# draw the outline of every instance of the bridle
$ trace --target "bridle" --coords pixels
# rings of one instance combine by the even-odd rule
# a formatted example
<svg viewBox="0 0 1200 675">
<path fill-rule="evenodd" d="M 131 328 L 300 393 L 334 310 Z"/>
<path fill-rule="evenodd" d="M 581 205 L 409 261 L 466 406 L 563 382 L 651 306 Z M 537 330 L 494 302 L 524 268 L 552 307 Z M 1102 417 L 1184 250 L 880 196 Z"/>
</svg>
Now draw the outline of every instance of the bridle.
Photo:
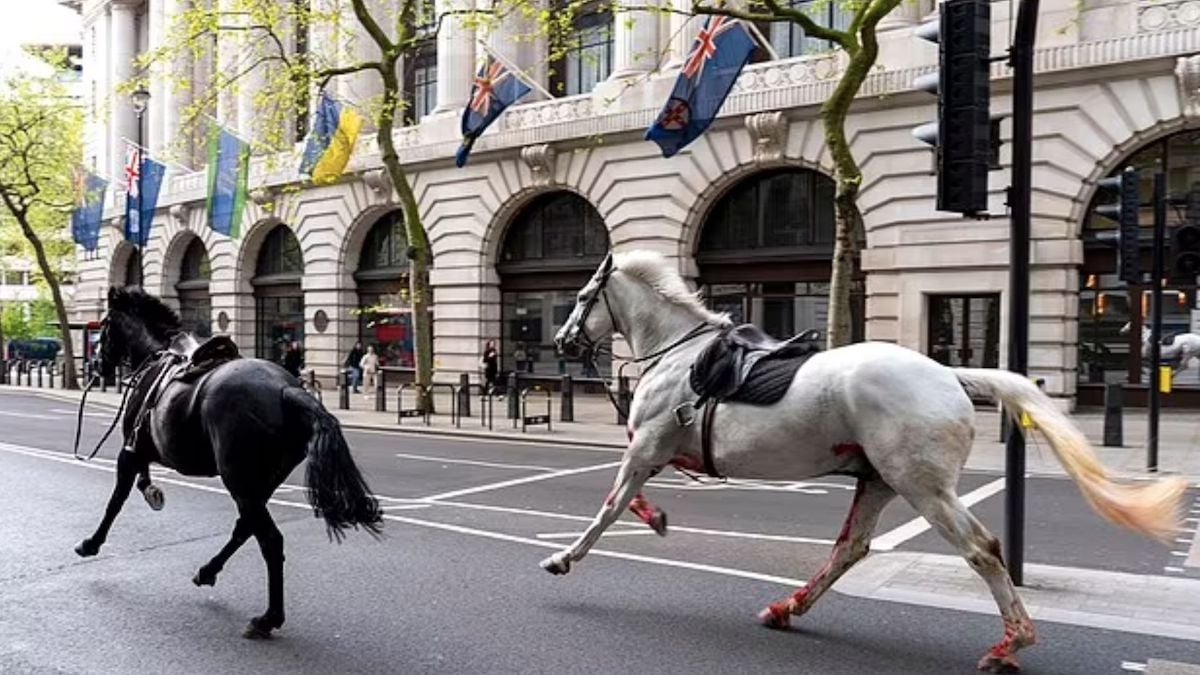
<svg viewBox="0 0 1200 675">
<path fill-rule="evenodd" d="M 86 461 L 93 459 L 100 449 L 108 440 L 125 410 L 131 391 L 138 385 L 150 366 L 156 361 L 159 354 L 152 354 L 147 356 L 132 374 L 124 391 L 121 402 L 108 428 L 87 457 L 82 457 L 78 451 L 82 428 L 82 422 L 88 395 L 98 380 L 104 377 L 103 367 L 104 353 L 108 347 L 110 323 L 110 317 L 106 314 L 102 320 L 99 343 L 101 352 L 99 372 L 93 374 L 86 386 L 81 397 L 77 415 L 73 452 L 75 459 Z"/>
</svg>

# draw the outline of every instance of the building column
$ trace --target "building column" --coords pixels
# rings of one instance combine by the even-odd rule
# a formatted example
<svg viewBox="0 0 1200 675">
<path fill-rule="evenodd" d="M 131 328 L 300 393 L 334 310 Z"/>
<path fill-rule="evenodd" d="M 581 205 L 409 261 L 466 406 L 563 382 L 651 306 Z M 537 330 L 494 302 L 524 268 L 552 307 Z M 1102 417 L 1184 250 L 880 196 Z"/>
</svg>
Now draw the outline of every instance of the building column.
<svg viewBox="0 0 1200 675">
<path fill-rule="evenodd" d="M 877 29 L 881 32 L 895 29 L 908 28 L 917 25 L 928 8 L 923 6 L 924 2 L 910 1 L 902 2 L 883 18 L 878 25 Z"/>
<path fill-rule="evenodd" d="M 546 61 L 547 45 L 546 37 L 541 35 L 537 25 L 536 12 L 545 5 L 545 0 L 532 0 L 533 15 L 527 16 L 522 12 L 512 12 L 492 28 L 488 36 L 488 44 L 491 49 L 514 64 L 530 79 L 548 88 L 547 74 L 548 66 Z M 534 90 L 521 101 L 528 102 L 542 99 L 542 95 Z"/>
<path fill-rule="evenodd" d="M 112 166 L 108 149 L 110 138 L 107 122 L 108 62 L 109 17 L 106 11 L 98 11 L 90 15 L 92 21 L 83 26 L 84 48 L 83 58 L 86 65 L 83 72 L 88 110 L 86 117 L 87 146 L 85 151 L 89 160 L 89 169 L 101 173 L 108 173 Z"/>
<path fill-rule="evenodd" d="M 681 68 L 705 20 L 704 16 L 692 16 L 682 13 L 691 11 L 691 0 L 672 0 L 672 6 L 675 11 L 670 14 L 669 19 L 671 39 L 669 55 L 664 69 Z"/>
<path fill-rule="evenodd" d="M 181 122 L 184 110 L 192 103 L 192 89 L 177 87 L 169 76 L 160 78 L 159 87 L 160 91 L 153 94 L 160 104 L 154 109 L 160 119 L 158 126 L 159 132 L 157 139 L 158 149 L 186 165 L 191 163 L 192 147 L 190 136 L 182 135 Z M 155 34 L 162 41 L 175 39 L 176 26 L 181 12 L 181 0 L 156 0 L 164 5 L 158 30 L 151 33 L 151 47 L 157 47 L 160 43 L 154 41 Z M 186 51 L 176 58 L 170 68 L 176 80 L 182 77 L 180 73 L 191 73 L 193 69 L 191 53 Z M 152 123 L 156 116 L 152 114 L 151 119 Z"/>
<path fill-rule="evenodd" d="M 131 4 L 114 1 L 110 7 L 110 33 L 109 48 L 111 56 L 108 87 L 104 93 L 110 100 L 109 120 L 110 138 L 110 173 L 121 190 L 123 181 L 125 139 L 135 140 L 137 136 L 138 121 L 128 95 L 118 89 L 133 76 L 134 68 L 133 63 L 137 53 L 137 37 L 135 7 Z"/>
<path fill-rule="evenodd" d="M 144 142 L 152 155 L 161 156 L 166 148 L 164 131 L 165 111 L 167 103 L 167 93 L 171 88 L 169 71 L 173 69 L 160 62 L 156 62 L 151 66 L 146 89 L 151 95 L 146 113 L 147 131 Z M 166 36 L 165 19 L 165 4 L 174 0 L 148 0 L 148 13 L 147 40 L 148 50 L 152 50 L 163 44 Z"/>
<path fill-rule="evenodd" d="M 655 68 L 659 59 L 659 13 L 642 10 L 640 11 L 623 11 L 614 15 L 613 26 L 614 42 L 613 46 L 614 54 L 613 71 L 609 79 L 621 79 L 647 73 Z"/>
<path fill-rule="evenodd" d="M 475 57 L 475 29 L 464 26 L 464 16 L 460 15 L 445 16 L 437 38 L 437 104 L 432 112 L 437 113 L 459 110 L 467 105 L 476 68 Z M 439 17 L 454 11 L 468 11 L 474 8 L 474 0 L 436 0 L 436 12 Z"/>
<path fill-rule="evenodd" d="M 214 86 L 218 87 L 217 106 L 215 117 L 225 127 L 237 128 L 238 100 L 236 94 L 228 84 L 229 79 L 235 75 L 239 57 L 240 37 L 236 34 L 225 31 L 218 35 L 216 50 L 216 66 L 210 80 L 210 87 Z M 218 0 L 219 12 L 230 13 L 236 11 L 234 0 Z"/>
</svg>

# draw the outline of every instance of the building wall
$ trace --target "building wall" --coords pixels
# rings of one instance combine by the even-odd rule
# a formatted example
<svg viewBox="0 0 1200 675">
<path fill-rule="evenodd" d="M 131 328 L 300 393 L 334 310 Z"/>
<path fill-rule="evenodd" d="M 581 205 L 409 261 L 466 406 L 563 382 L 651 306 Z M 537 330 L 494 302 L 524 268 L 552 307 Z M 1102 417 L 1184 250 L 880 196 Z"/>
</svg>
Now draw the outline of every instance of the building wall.
<svg viewBox="0 0 1200 675">
<path fill-rule="evenodd" d="M 466 169 L 453 167 L 461 108 L 453 106 L 395 134 L 434 248 L 435 358 L 440 378 L 476 370 L 483 341 L 500 334 L 500 290 L 494 263 L 506 227 L 522 205 L 548 189 L 572 190 L 590 201 L 604 217 L 614 249 L 652 248 L 675 260 L 686 277 L 699 274 L 692 256 L 707 209 L 736 181 L 768 167 L 797 166 L 832 173 L 818 110 L 833 88 L 842 63 L 836 53 L 757 64 L 746 69 L 712 129 L 681 154 L 666 160 L 641 135 L 660 109 L 678 71 L 651 74 L 624 56 L 633 73 L 605 82 L 592 94 L 515 105 L 480 139 Z M 1052 394 L 1070 398 L 1075 392 L 1080 221 L 1098 180 L 1141 144 L 1171 131 L 1200 124 L 1197 86 L 1177 60 L 1200 52 L 1200 31 L 1179 22 L 1189 14 L 1176 11 L 1158 20 L 1155 7 L 1182 4 L 1116 0 L 1079 9 L 1074 2 L 1043 2 L 1036 67 L 1030 368 Z M 934 118 L 934 99 L 911 89 L 912 79 L 934 67 L 937 49 L 912 37 L 912 30 L 932 6 L 904 2 L 881 35 L 881 67 L 867 79 L 847 125 L 853 150 L 865 173 L 861 202 L 866 224 L 867 336 L 925 351 L 928 297 L 932 293 L 1006 292 L 1009 250 L 1003 186 L 1008 184 L 1011 124 L 1003 122 L 1002 170 L 991 173 L 991 220 L 970 221 L 935 211 L 931 154 L 910 135 L 912 127 Z M 290 161 L 274 168 L 257 162 L 251 178 L 260 198 L 250 205 L 239 241 L 214 234 L 204 225 L 204 173 L 174 173 L 166 182 L 146 259 L 147 286 L 171 300 L 175 271 L 187 238 L 200 235 L 211 255 L 214 329 L 233 335 L 248 352 L 254 348 L 254 305 L 249 281 L 260 244 L 272 225 L 281 221 L 294 229 L 302 247 L 308 365 L 329 378 L 357 335 L 354 271 L 363 238 L 377 216 L 395 204 L 389 189 L 382 189 L 373 138 L 365 138 L 344 180 L 326 188 L 297 183 Z M 79 319 L 100 313 L 104 289 L 124 270 L 116 206 L 124 201 L 115 195 L 98 257 L 80 259 Z M 438 91 L 459 97 L 475 66 L 450 43 L 442 43 L 446 69 L 439 76 L 461 80 Z M 1011 75 L 1002 63 L 993 68 L 993 111 L 1010 110 Z M 618 30 L 619 49 L 668 46 L 666 30 L 623 34 Z M 994 53 L 1003 53 L 1011 23 L 1007 3 L 993 3 Z M 311 319 L 321 309 L 332 321 L 319 333 Z M 104 2 L 84 8 L 99 26 Z M 96 133 L 95 146 L 114 136 L 111 130 Z M 1001 336 L 1008 323 L 1006 296 L 1001 317 Z M 88 53 L 104 53 L 99 39 Z"/>
</svg>

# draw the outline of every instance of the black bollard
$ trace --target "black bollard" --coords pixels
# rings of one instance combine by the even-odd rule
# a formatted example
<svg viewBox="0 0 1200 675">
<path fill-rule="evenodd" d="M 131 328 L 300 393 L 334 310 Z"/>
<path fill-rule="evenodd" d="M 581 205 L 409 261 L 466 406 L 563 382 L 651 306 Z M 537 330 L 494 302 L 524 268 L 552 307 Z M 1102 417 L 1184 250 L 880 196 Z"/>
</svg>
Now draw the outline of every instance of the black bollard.
<svg viewBox="0 0 1200 675">
<path fill-rule="evenodd" d="M 617 418 L 617 424 L 624 425 L 627 423 L 627 415 L 632 397 L 629 385 L 629 380 L 627 376 L 622 375 L 618 377 L 618 386 L 617 399 L 618 403 Z"/>
<path fill-rule="evenodd" d="M 565 422 L 574 422 L 573 407 L 573 380 L 571 374 L 564 374 L 562 378 L 560 396 L 560 421 Z"/>
<path fill-rule="evenodd" d="M 48 384 L 50 389 L 55 389 L 55 377 L 57 368 L 56 367 L 56 363 L 52 362 L 49 367 L 48 371 L 49 379 Z"/>
<path fill-rule="evenodd" d="M 520 415 L 520 403 L 519 380 L 516 371 L 508 373 L 507 388 L 506 394 L 507 398 L 507 415 L 509 419 L 516 420 Z"/>
<path fill-rule="evenodd" d="M 25 362 L 26 384 L 27 387 L 33 387 L 33 374 L 34 368 L 32 362 L 27 361 Z"/>
<path fill-rule="evenodd" d="M 350 410 L 350 398 L 349 375 L 347 370 L 341 370 L 338 376 L 339 386 L 339 409 L 346 410 Z"/>
<path fill-rule="evenodd" d="M 386 412 L 386 383 L 383 371 L 376 372 L 376 384 L 375 412 Z"/>
<path fill-rule="evenodd" d="M 37 366 L 37 388 L 44 388 L 44 380 L 45 362 L 39 362 Z"/>
<path fill-rule="evenodd" d="M 1107 447 L 1123 447 L 1123 440 L 1122 385 L 1118 383 L 1107 383 L 1105 387 L 1103 445 Z"/>
<path fill-rule="evenodd" d="M 8 382 L 8 362 L 0 358 L 0 385 L 6 385 Z"/>
<path fill-rule="evenodd" d="M 471 402 L 470 377 L 468 373 L 460 373 L 458 391 L 457 390 L 458 402 L 458 409 L 459 417 L 469 417 L 471 414 Z"/>
</svg>

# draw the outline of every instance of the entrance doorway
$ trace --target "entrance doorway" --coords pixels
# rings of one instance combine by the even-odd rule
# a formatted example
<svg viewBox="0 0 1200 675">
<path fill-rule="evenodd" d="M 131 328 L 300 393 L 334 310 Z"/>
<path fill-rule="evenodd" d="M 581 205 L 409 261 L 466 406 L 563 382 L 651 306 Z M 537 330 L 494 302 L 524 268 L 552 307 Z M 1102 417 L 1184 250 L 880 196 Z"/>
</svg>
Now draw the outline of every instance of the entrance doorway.
<svg viewBox="0 0 1200 675">
<path fill-rule="evenodd" d="M 930 295 L 927 355 L 941 364 L 952 367 L 999 368 L 1000 294 L 994 293 L 967 295 Z"/>
</svg>

